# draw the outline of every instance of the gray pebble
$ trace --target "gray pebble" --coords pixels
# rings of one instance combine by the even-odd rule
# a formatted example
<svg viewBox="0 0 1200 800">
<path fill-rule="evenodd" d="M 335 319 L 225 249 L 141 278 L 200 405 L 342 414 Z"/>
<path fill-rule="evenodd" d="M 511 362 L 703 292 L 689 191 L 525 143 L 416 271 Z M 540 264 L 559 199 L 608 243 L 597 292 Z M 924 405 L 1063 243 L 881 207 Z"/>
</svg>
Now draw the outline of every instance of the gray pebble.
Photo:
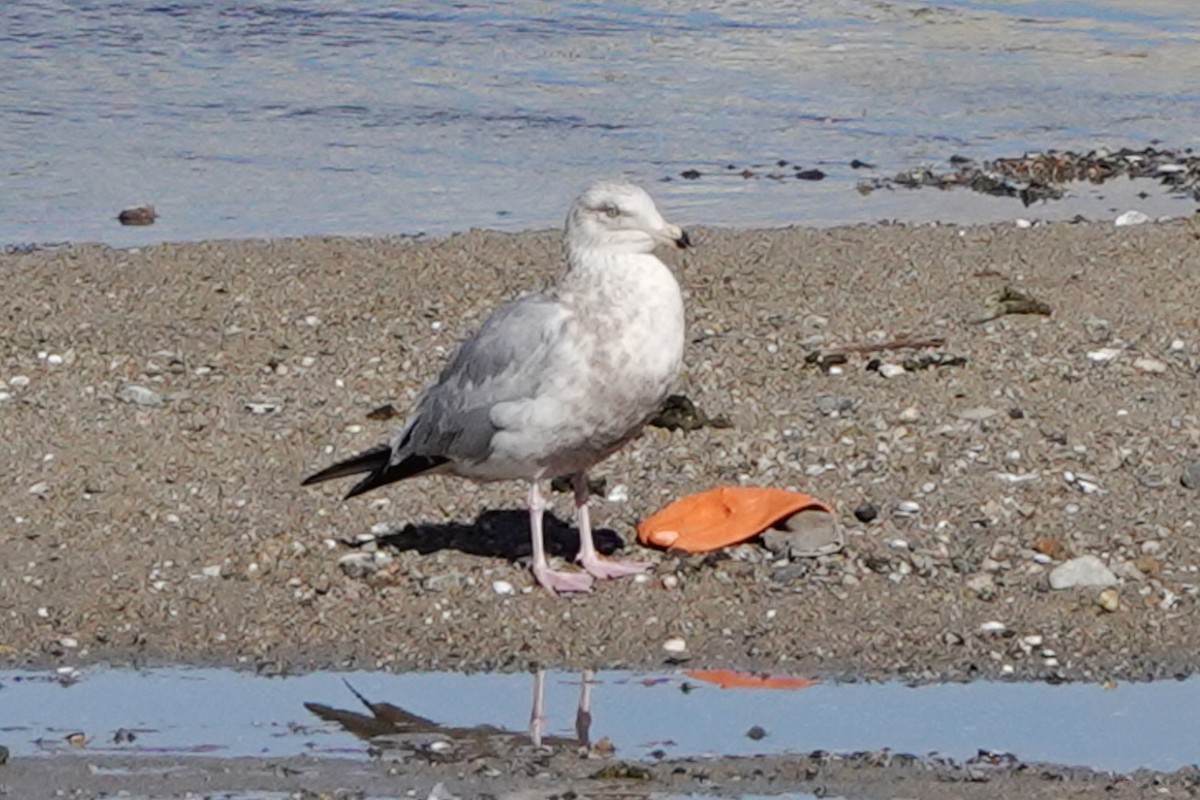
<svg viewBox="0 0 1200 800">
<path fill-rule="evenodd" d="M 1119 580 L 1102 560 L 1093 555 L 1085 555 L 1066 561 L 1050 572 L 1049 581 L 1051 588 L 1057 590 L 1083 586 L 1105 587 L 1115 585 Z"/>
<path fill-rule="evenodd" d="M 1195 489 L 1200 488 L 1200 461 L 1190 463 L 1184 470 L 1180 479 L 1181 484 L 1186 488 L 1191 489 Z"/>
<path fill-rule="evenodd" d="M 115 394 L 116 399 L 126 403 L 149 407 L 155 407 L 163 405 L 163 400 L 160 394 L 148 388 L 135 384 L 125 384 L 118 389 Z"/>
</svg>

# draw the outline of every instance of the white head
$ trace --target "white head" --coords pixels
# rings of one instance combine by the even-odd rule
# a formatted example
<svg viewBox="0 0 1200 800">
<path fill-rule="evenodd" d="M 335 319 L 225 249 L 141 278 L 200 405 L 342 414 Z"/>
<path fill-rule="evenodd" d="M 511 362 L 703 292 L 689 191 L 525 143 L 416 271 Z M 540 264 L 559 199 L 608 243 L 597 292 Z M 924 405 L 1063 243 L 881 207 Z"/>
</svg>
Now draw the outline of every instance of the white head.
<svg viewBox="0 0 1200 800">
<path fill-rule="evenodd" d="M 574 201 L 566 218 L 564 239 L 568 254 L 597 249 L 609 251 L 650 253 L 658 244 L 667 244 L 681 249 L 691 245 L 688 234 L 681 228 L 664 220 L 648 193 L 639 187 L 623 181 L 601 181 L 591 185 Z"/>
</svg>

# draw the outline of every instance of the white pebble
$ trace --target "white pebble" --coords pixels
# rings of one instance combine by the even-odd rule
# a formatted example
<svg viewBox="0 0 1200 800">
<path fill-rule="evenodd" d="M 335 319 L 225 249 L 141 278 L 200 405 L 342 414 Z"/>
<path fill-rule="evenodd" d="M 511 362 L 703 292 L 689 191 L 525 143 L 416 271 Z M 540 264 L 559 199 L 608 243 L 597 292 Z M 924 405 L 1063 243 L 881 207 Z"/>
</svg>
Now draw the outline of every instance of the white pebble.
<svg viewBox="0 0 1200 800">
<path fill-rule="evenodd" d="M 49 354 L 46 359 L 48 364 L 54 366 L 62 365 L 64 360 L 62 355 L 56 354 Z"/>
<path fill-rule="evenodd" d="M 221 565 L 210 565 L 202 568 L 201 573 L 207 578 L 216 578 L 220 577 L 221 571 Z"/>
<path fill-rule="evenodd" d="M 1144 213 L 1136 210 L 1129 210 L 1119 215 L 1114 221 L 1115 226 L 1129 226 L 1143 224 L 1150 221 L 1150 217 Z"/>
<path fill-rule="evenodd" d="M 18 388 L 24 388 L 29 386 L 31 381 L 29 377 L 24 375 L 16 375 L 10 378 L 8 382 L 11 387 Z"/>
<path fill-rule="evenodd" d="M 663 577 L 661 582 L 663 587 L 666 589 L 673 589 L 677 588 L 679 584 L 679 580 L 677 576 L 672 574 L 668 574 Z"/>
<path fill-rule="evenodd" d="M 66 649 L 76 649 L 79 645 L 78 641 L 75 637 L 64 636 L 59 639 L 59 644 Z"/>
<path fill-rule="evenodd" d="M 28 492 L 35 495 L 43 496 L 49 492 L 49 484 L 44 481 L 40 481 L 29 487 Z"/>
<path fill-rule="evenodd" d="M 1021 638 L 1021 643 L 1031 648 L 1040 647 L 1044 641 L 1044 637 L 1040 634 L 1029 634 Z"/>
<path fill-rule="evenodd" d="M 617 484 L 611 488 L 606 496 L 607 502 L 622 503 L 629 501 L 629 490 L 627 486 L 623 484 Z"/>
<path fill-rule="evenodd" d="M 1029 219 L 1019 218 L 1015 220 L 1016 227 L 1022 229 L 1026 229 L 1031 228 L 1033 223 Z"/>
<path fill-rule="evenodd" d="M 313 315 L 308 315 L 303 318 L 303 323 L 310 327 L 315 327 L 319 325 L 321 321 L 317 316 Z"/>
<path fill-rule="evenodd" d="M 1087 352 L 1087 358 L 1095 364 L 1102 364 L 1111 362 L 1120 355 L 1122 351 L 1117 348 L 1107 347 L 1092 351 Z"/>
<path fill-rule="evenodd" d="M 1157 359 L 1146 357 L 1139 357 L 1133 361 L 1134 368 L 1147 373 L 1165 373 L 1168 367 L 1166 363 Z"/>
<path fill-rule="evenodd" d="M 979 629 L 981 634 L 998 634 L 1004 632 L 1007 626 L 1001 622 L 992 620 L 994 621 L 987 621 L 981 624 Z"/>
<path fill-rule="evenodd" d="M 1170 344 L 1170 349 L 1177 352 L 1185 349 L 1186 345 L 1183 339 L 1175 338 Z"/>
<path fill-rule="evenodd" d="M 493 591 L 499 595 L 511 595 L 515 593 L 515 587 L 509 581 L 503 580 L 495 580 L 492 584 Z"/>
<path fill-rule="evenodd" d="M 662 648 L 665 652 L 675 655 L 685 653 L 688 648 L 684 639 L 680 637 L 673 637 L 668 639 L 663 643 Z"/>
<path fill-rule="evenodd" d="M 919 503 L 910 500 L 898 503 L 894 511 L 894 515 L 904 517 L 916 515 L 920 510 L 921 507 Z"/>
<path fill-rule="evenodd" d="M 907 373 L 907 370 L 901 365 L 889 363 L 884 363 L 879 366 L 879 374 L 886 379 L 894 378 Z"/>
</svg>

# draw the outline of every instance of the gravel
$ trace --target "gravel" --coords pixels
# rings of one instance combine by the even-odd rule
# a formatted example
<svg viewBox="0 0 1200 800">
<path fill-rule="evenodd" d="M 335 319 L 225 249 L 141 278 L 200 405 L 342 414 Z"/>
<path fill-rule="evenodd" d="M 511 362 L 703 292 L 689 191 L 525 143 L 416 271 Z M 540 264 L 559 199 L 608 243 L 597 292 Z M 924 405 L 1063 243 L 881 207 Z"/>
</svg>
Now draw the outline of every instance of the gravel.
<svg viewBox="0 0 1200 800">
<path fill-rule="evenodd" d="M 1068 679 L 1141 678 L 1191 673 L 1200 659 L 1200 632 L 1193 623 L 1200 573 L 1195 493 L 1200 429 L 1194 398 L 1200 351 L 1193 298 L 1200 295 L 1200 252 L 1193 225 L 867 226 L 826 230 L 696 231 L 697 250 L 674 258 L 687 298 L 691 338 L 680 392 L 727 427 L 653 428 L 596 471 L 611 487 L 592 512 L 611 549 L 631 540 L 635 521 L 685 494 L 726 483 L 802 490 L 836 506 L 847 542 L 840 552 L 803 558 L 776 557 L 756 543 L 706 557 L 639 553 L 657 564 L 650 580 L 607 582 L 586 598 L 555 598 L 533 589 L 523 567 L 529 540 L 510 488 L 424 478 L 369 499 L 342 502 L 336 491 L 300 488 L 305 471 L 381 439 L 396 426 L 380 409 L 406 410 L 457 341 L 495 304 L 548 277 L 558 264 L 557 233 L 470 233 L 439 239 L 316 239 L 167 245 L 134 250 L 73 246 L 0 255 L 0 360 L 4 568 L 0 573 L 4 659 L 13 664 L 192 662 L 298 669 L 328 666 L 403 669 L 650 666 L 663 663 L 665 641 L 683 639 L 690 665 L 922 681 L 989 676 Z M 1049 590 L 1051 572 L 1067 560 L 1098 558 L 1114 576 L 1120 603 L 1100 603 L 1097 589 Z M 1045 303 L 1050 314 L 1004 314 L 978 323 L 980 309 L 1005 286 Z M 567 496 L 556 496 L 548 528 L 552 556 L 571 555 L 576 545 Z M 894 379 L 881 378 L 879 364 L 912 364 Z M 1053 656 L 1019 645 L 1023 636 L 1039 636 Z"/>
</svg>

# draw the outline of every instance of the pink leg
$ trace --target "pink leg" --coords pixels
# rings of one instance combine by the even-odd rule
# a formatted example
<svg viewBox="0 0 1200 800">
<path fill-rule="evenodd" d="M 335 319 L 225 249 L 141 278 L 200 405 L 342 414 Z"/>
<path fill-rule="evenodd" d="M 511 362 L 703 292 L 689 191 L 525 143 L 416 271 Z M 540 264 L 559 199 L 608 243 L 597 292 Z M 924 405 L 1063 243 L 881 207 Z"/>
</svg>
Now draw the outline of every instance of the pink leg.
<svg viewBox="0 0 1200 800">
<path fill-rule="evenodd" d="M 531 482 L 528 499 L 533 556 L 533 573 L 539 584 L 553 592 L 585 592 L 590 590 L 593 578 L 585 573 L 555 571 L 550 569 L 546 555 L 543 536 L 543 515 L 545 508 L 545 503 L 536 480 Z"/>
<path fill-rule="evenodd" d="M 538 669 L 534 676 L 533 699 L 530 722 L 530 735 L 533 745 L 539 749 L 542 745 L 542 741 L 546 719 L 544 709 L 544 692 L 546 672 L 542 669 Z"/>
<path fill-rule="evenodd" d="M 588 508 L 588 487 L 585 473 L 578 473 L 573 478 L 576 515 L 580 539 L 580 549 L 577 560 L 589 574 L 600 579 L 609 579 L 648 572 L 653 565 L 640 562 L 622 562 L 610 561 L 600 556 L 594 545 Z"/>
</svg>

